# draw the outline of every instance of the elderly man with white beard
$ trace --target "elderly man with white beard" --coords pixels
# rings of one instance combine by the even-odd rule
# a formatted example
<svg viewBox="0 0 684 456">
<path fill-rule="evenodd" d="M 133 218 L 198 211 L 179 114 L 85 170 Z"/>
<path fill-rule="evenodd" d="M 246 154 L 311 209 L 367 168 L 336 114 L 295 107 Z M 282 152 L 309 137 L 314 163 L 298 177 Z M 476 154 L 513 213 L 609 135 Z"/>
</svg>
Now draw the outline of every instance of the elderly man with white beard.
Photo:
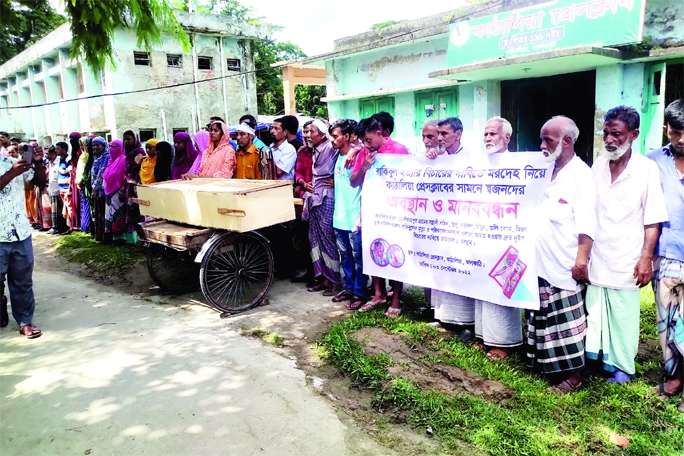
<svg viewBox="0 0 684 456">
<path fill-rule="evenodd" d="M 560 393 L 568 393 L 578 390 L 582 385 L 580 373 L 585 364 L 585 348 L 586 318 L 584 308 L 584 297 L 588 275 L 588 263 L 596 228 L 596 191 L 591 170 L 574 152 L 574 147 L 580 132 L 573 120 L 563 116 L 557 116 L 546 122 L 540 131 L 541 147 L 546 161 L 554 163 L 551 180 L 545 191 L 540 210 L 539 230 L 536 243 L 540 305 L 539 311 L 527 311 L 527 364 L 530 369 L 545 376 L 554 386 L 553 390 Z"/>
<path fill-rule="evenodd" d="M 487 356 L 490 360 L 499 360 L 507 357 L 512 349 L 523 344 L 522 323 L 522 313 L 521 308 L 509 307 L 481 300 L 475 300 L 474 308 L 475 330 L 475 335 L 478 340 L 474 347 L 488 349 Z M 494 167 L 498 166 L 504 156 L 510 154 L 508 147 L 512 132 L 512 126 L 506 119 L 497 116 L 488 120 L 484 132 L 484 141 L 486 156 L 486 166 Z"/>
<path fill-rule="evenodd" d="M 650 282 L 652 274 L 652 261 L 661 223 L 669 221 L 658 168 L 655 162 L 631 149 L 639 134 L 640 116 L 632 107 L 618 106 L 605 113 L 603 133 L 604 148 L 600 157 L 595 160 L 592 171 L 597 189 L 597 230 L 589 266 L 589 284 L 586 299 L 587 325 L 586 350 L 588 359 L 601 361 L 604 370 L 612 374 L 611 383 L 629 382 L 635 373 L 634 359 L 637 353 L 639 339 L 640 289 Z"/>
</svg>

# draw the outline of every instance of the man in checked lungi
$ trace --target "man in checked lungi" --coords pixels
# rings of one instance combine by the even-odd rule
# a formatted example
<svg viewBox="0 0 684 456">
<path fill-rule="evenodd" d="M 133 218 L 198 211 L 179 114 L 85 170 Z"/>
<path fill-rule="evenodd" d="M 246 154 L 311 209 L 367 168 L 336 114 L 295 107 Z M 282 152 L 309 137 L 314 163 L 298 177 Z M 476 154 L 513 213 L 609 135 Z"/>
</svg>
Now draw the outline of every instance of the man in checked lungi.
<svg viewBox="0 0 684 456">
<path fill-rule="evenodd" d="M 662 224 L 662 229 L 655 252 L 652 283 L 655 294 L 658 317 L 657 324 L 665 365 L 666 381 L 655 388 L 661 398 L 668 398 L 682 392 L 684 369 L 684 101 L 680 99 L 671 103 L 665 110 L 665 124 L 664 129 L 670 143 L 649 153 L 648 157 L 655 161 L 658 167 L 670 221 Z M 678 410 L 684 412 L 684 396 Z"/>
<path fill-rule="evenodd" d="M 536 248 L 537 254 L 540 310 L 526 312 L 527 330 L 527 364 L 530 369 L 545 376 L 554 385 L 552 389 L 560 394 L 578 390 L 582 385 L 580 373 L 585 364 L 585 351 L 586 317 L 584 307 L 584 297 L 588 275 L 588 263 L 596 228 L 596 190 L 590 168 L 574 153 L 574 146 L 580 133 L 574 121 L 559 115 L 546 122 L 540 131 L 541 149 L 546 161 L 554 163 L 552 178 L 545 191 L 539 214 L 539 229 Z"/>
</svg>

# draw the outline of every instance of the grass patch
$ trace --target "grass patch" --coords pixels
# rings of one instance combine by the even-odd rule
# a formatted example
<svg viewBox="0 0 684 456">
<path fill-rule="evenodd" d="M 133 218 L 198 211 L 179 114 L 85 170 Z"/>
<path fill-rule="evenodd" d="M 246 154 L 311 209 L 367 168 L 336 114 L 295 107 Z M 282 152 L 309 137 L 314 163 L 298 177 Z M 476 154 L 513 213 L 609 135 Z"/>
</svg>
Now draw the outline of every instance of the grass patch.
<svg viewBox="0 0 684 456">
<path fill-rule="evenodd" d="M 643 341 L 649 339 L 658 339 L 657 322 L 657 317 L 654 293 L 651 284 L 641 289 L 640 300 L 640 340 Z"/>
<path fill-rule="evenodd" d="M 240 332 L 243 335 L 249 337 L 257 338 L 262 340 L 277 347 L 285 347 L 285 339 L 279 335 L 270 331 L 259 328 L 242 328 Z"/>
<path fill-rule="evenodd" d="M 677 411 L 674 402 L 663 402 L 652 394 L 650 385 L 641 378 L 628 385 L 612 385 L 600 379 L 591 381 L 581 392 L 565 396 L 549 393 L 545 382 L 528 371 L 516 356 L 497 363 L 489 362 L 483 353 L 455 338 L 446 337 L 431 326 L 405 315 L 396 319 L 387 319 L 380 310 L 365 313 L 356 313 L 350 318 L 335 324 L 321 342 L 327 361 L 347 372 L 355 383 L 369 387 L 375 392 L 376 406 L 396 406 L 406 411 L 411 424 L 422 429 L 429 425 L 449 451 L 459 452 L 459 442 L 466 441 L 483 451 L 496 455 L 571 455 L 604 454 L 659 455 L 681 454 L 684 440 L 684 415 Z M 426 362 L 444 364 L 469 370 L 484 378 L 499 381 L 514 391 L 513 397 L 505 403 L 471 396 L 464 393 L 447 394 L 442 392 L 423 390 L 407 379 L 393 378 L 387 373 L 394 360 L 382 352 L 370 357 L 351 336 L 355 331 L 368 327 L 378 327 L 401 336 L 410 342 L 437 351 L 437 356 L 423 357 Z M 631 445 L 624 450 L 610 443 L 609 439 L 612 432 L 629 438 Z M 414 291 L 408 290 L 415 305 L 421 304 Z M 653 315 L 641 315 L 650 321 Z"/>
<path fill-rule="evenodd" d="M 59 237 L 54 244 L 55 250 L 58 255 L 68 261 L 85 265 L 95 271 L 113 273 L 126 271 L 132 268 L 136 263 L 141 261 L 145 258 L 143 254 L 137 251 L 131 246 L 120 246 L 106 245 L 96 242 L 90 235 L 80 232 L 75 232 L 69 235 Z"/>
</svg>

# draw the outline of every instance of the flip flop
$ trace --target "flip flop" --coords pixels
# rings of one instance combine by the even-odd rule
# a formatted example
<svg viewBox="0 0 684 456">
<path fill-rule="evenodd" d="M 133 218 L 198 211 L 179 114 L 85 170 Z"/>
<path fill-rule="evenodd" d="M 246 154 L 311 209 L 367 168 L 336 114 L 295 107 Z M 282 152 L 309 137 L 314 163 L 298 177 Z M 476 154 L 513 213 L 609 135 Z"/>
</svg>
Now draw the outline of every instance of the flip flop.
<svg viewBox="0 0 684 456">
<path fill-rule="evenodd" d="M 39 329 L 30 325 L 23 325 L 19 330 L 19 334 L 23 335 L 29 339 L 34 339 L 39 337 L 42 335 L 42 331 Z M 27 331 L 28 329 L 28 333 L 27 335 Z"/>
<path fill-rule="evenodd" d="M 674 393 L 668 393 L 665 389 L 665 385 L 666 384 L 662 383 L 658 385 L 659 392 L 658 390 L 658 397 L 662 399 L 668 399 L 672 397 L 681 393 L 682 391 L 682 387 L 678 388 Z"/>
<path fill-rule="evenodd" d="M 326 297 L 335 296 L 335 290 L 332 288 L 328 288 L 321 294 Z"/>
<path fill-rule="evenodd" d="M 318 284 L 308 288 L 307 289 L 308 292 L 317 292 L 322 291 L 327 289 L 326 285 L 322 283 Z"/>
<path fill-rule="evenodd" d="M 401 314 L 401 308 L 390 307 L 386 312 L 385 315 L 388 317 L 392 318 L 396 318 L 400 316 Z"/>
<path fill-rule="evenodd" d="M 336 295 L 332 298 L 332 302 L 337 303 L 347 301 L 349 301 L 351 297 L 352 296 L 350 292 L 346 290 L 342 290 Z"/>
<path fill-rule="evenodd" d="M 350 311 L 354 311 L 359 310 L 363 308 L 364 304 L 361 300 L 355 297 L 351 299 L 349 303 L 346 304 L 346 309 Z"/>
<path fill-rule="evenodd" d="M 616 370 L 613 376 L 606 381 L 609 383 L 628 383 L 631 381 L 631 377 L 627 374 L 619 370 Z"/>
</svg>

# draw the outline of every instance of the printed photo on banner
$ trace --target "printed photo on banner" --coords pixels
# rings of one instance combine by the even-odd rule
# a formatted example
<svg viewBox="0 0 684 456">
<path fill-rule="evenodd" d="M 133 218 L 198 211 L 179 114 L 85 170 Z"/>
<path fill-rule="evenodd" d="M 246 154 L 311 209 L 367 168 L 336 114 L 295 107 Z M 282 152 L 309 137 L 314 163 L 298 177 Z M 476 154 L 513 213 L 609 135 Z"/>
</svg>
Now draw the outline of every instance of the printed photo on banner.
<svg viewBox="0 0 684 456">
<path fill-rule="evenodd" d="M 539 307 L 535 246 L 535 218 L 546 186 L 551 176 L 550 166 L 539 152 L 517 152 L 498 156 L 476 153 L 445 157 L 436 162 L 424 157 L 397 157 L 390 155 L 378 155 L 375 164 L 366 175 L 362 200 L 363 244 L 370 247 L 364 250 L 364 273 L 450 292 L 507 306 L 534 309 Z"/>
</svg>

